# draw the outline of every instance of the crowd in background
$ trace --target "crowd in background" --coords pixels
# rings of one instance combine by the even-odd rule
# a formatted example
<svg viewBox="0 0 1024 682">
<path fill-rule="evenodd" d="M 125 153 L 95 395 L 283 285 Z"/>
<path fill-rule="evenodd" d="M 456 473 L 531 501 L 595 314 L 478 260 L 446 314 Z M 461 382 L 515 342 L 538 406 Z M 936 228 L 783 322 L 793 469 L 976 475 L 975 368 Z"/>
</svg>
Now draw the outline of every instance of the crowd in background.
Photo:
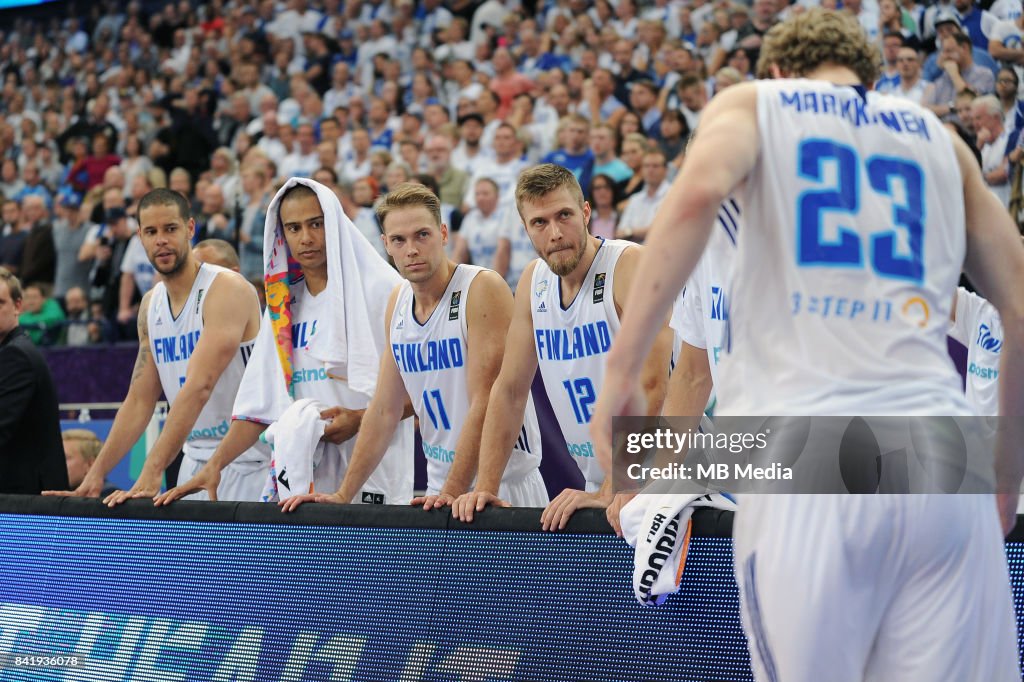
<svg viewBox="0 0 1024 682">
<path fill-rule="evenodd" d="M 78 7 L 61 3 L 45 21 L 14 18 L 0 37 L 0 265 L 14 272 L 26 286 L 21 324 L 38 344 L 82 345 L 134 339 L 138 303 L 156 276 L 135 234 L 136 202 L 153 187 L 169 186 L 191 201 L 199 239 L 223 239 L 237 247 L 240 271 L 262 287 L 265 212 L 277 188 L 290 176 L 309 176 L 335 189 L 348 216 L 384 255 L 372 206 L 391 186 L 413 180 L 432 186 L 442 200 L 452 258 L 498 269 L 512 287 L 534 254 L 511 199 L 516 177 L 529 164 L 548 160 L 574 170 L 594 209 L 590 228 L 596 235 L 642 241 L 709 99 L 726 87 L 754 77 L 761 37 L 776 22 L 819 1 L 754 0 L 751 6 L 727 0 L 540 0 L 533 2 L 408 0 L 227 2 L 154 4 L 110 1 Z M 912 0 L 845 0 L 841 8 L 855 15 L 881 51 L 884 75 L 875 88 L 928 106 L 974 145 L 988 183 L 1016 217 L 1021 208 L 1018 134 L 1024 122 L 1020 93 L 1024 62 L 1022 0 L 955 1 L 924 6 Z"/>
</svg>

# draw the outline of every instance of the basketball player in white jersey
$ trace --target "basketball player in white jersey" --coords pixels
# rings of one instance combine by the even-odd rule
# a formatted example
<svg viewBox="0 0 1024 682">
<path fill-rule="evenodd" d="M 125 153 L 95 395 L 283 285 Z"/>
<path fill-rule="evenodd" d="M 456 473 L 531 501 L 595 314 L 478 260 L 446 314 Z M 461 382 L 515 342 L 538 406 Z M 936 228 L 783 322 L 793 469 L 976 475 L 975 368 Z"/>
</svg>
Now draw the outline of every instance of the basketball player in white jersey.
<svg viewBox="0 0 1024 682">
<path fill-rule="evenodd" d="M 575 510 L 587 507 L 606 508 L 611 499 L 611 484 L 596 461 L 588 427 L 594 402 L 603 381 L 606 355 L 619 328 L 619 318 L 636 272 L 642 247 L 626 241 L 600 239 L 587 233 L 591 210 L 573 173 L 556 164 L 542 164 L 521 173 L 516 190 L 516 204 L 539 258 L 526 267 L 515 294 L 515 308 L 500 374 L 492 390 L 481 444 L 480 471 L 476 488 L 453 505 L 453 515 L 467 522 L 488 504 L 501 504 L 498 485 L 519 429 L 538 367 L 569 452 L 585 477 L 585 490 L 567 489 L 554 498 L 540 517 L 545 530 L 563 529 Z M 660 414 L 669 372 L 672 338 L 666 315 L 660 328 L 651 334 L 658 339 L 637 370 L 644 387 L 645 403 L 635 414 Z"/>
<path fill-rule="evenodd" d="M 480 437 L 491 387 L 500 368 L 513 307 L 512 294 L 503 279 L 493 270 L 453 262 L 446 257 L 447 228 L 441 221 L 439 200 L 427 187 L 405 183 L 387 194 L 376 210 L 386 248 L 405 281 L 395 288 L 388 305 L 385 323 L 391 353 L 383 356 L 377 386 L 358 436 L 352 460 L 339 490 L 333 494 L 295 496 L 281 503 L 286 512 L 307 501 L 348 503 L 380 462 L 405 404 L 410 400 L 419 419 L 428 478 L 426 495 L 411 501 L 427 510 L 448 506 L 471 487 L 476 476 Z M 502 478 L 499 493 L 515 507 L 542 507 L 549 501 L 540 471 L 541 443 L 536 414 L 531 400 Z"/>
<path fill-rule="evenodd" d="M 341 215 L 341 211 L 326 211 L 319 201 L 338 201 L 330 191 L 319 194 L 302 180 L 280 197 L 279 207 L 272 204 L 270 210 L 277 210 L 289 252 L 301 267 L 302 279 L 290 285 L 294 360 L 293 383 L 295 400 L 309 398 L 331 406 L 321 413 L 321 419 L 330 419 L 322 439 L 326 447 L 320 462 L 314 469 L 314 490 L 337 489 L 343 478 L 370 399 L 350 387 L 342 367 L 337 374 L 323 372 L 323 364 L 310 354 L 310 344 L 316 334 L 330 328 L 326 317 L 345 313 L 330 307 L 328 259 L 341 256 L 329 252 L 328 229 L 356 229 L 352 224 L 332 225 L 324 215 Z M 382 464 L 373 471 L 357 501 L 375 504 L 396 504 L 411 500 L 413 484 L 412 431 L 404 426 L 388 433 L 383 446 L 387 453 Z M 251 446 L 268 427 L 261 415 L 239 415 L 231 423 L 229 433 L 208 463 L 189 480 L 156 498 L 157 506 L 165 505 L 196 490 L 212 490 L 223 471 L 242 452 Z M 240 390 L 258 390 L 255 376 L 247 376 Z M 250 373 L 261 369 L 253 365 Z M 411 410 L 401 418 L 410 417 Z"/>
<path fill-rule="evenodd" d="M 98 496 L 106 475 L 139 439 L 149 423 L 162 391 L 171 407 L 162 431 L 148 454 L 142 472 L 132 489 L 110 494 L 104 501 L 112 507 L 130 498 L 151 497 L 159 493 L 164 471 L 181 449 L 185 450 L 178 476 L 186 480 L 207 461 L 228 430 L 232 407 L 260 322 L 260 309 L 255 289 L 240 275 L 215 265 L 200 263 L 191 252 L 191 241 L 195 227 L 187 201 L 174 191 L 155 189 L 139 200 L 139 237 L 149 259 L 162 278 L 141 301 L 138 327 L 140 340 L 137 360 L 128 392 L 101 451 L 85 480 L 71 495 Z M 262 447 L 248 449 L 222 478 L 216 492 L 222 500 L 257 501 L 269 471 L 269 451 Z"/>
<path fill-rule="evenodd" d="M 635 377 L 649 338 L 697 261 L 722 200 L 735 190 L 745 211 L 730 299 L 731 350 L 720 368 L 720 415 L 971 415 L 945 344 L 950 304 L 962 265 L 1000 311 L 1004 326 L 1001 409 L 1008 438 L 996 444 L 997 495 L 746 495 L 740 500 L 734 530 L 734 552 L 744 625 L 757 680 L 1019 680 L 1015 619 L 1001 534 L 1012 526 L 1022 473 L 1020 421 L 1024 413 L 1024 253 L 1008 213 L 986 188 L 973 155 L 927 111 L 913 103 L 863 90 L 877 77 L 878 57 L 854 19 L 816 8 L 776 25 L 764 38 L 759 71 L 779 79 L 738 85 L 717 95 L 703 114 L 700 132 L 650 234 L 637 285 L 612 353 L 593 425 L 603 465 L 610 461 L 611 416 L 626 413 L 640 397 Z"/>
</svg>

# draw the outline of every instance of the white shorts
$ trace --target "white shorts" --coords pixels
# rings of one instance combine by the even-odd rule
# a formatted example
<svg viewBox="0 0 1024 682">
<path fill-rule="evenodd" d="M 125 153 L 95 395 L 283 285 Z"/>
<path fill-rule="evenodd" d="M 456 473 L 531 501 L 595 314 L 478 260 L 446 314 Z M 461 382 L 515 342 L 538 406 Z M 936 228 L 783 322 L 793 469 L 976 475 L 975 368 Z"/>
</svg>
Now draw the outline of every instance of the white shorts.
<svg viewBox="0 0 1024 682">
<path fill-rule="evenodd" d="M 863 680 L 984 680 L 988 682 L 1020 682 L 1016 621 L 1002 536 L 993 495 L 912 495 L 890 496 L 819 495 L 744 495 L 740 501 L 734 528 L 736 574 L 740 589 L 742 621 L 747 636 L 755 678 L 760 681 L 811 682 L 859 682 Z"/>
<path fill-rule="evenodd" d="M 217 501 L 233 501 L 256 502 L 260 501 L 261 494 L 270 474 L 269 461 L 235 460 L 221 471 L 221 479 L 217 489 Z M 195 475 L 207 463 L 208 459 L 197 459 L 194 454 L 185 453 L 179 470 L 178 485 L 183 484 Z M 210 500 L 205 491 L 200 491 L 181 499 L 197 501 Z M 212 450 L 208 454 L 212 456 Z"/>
</svg>

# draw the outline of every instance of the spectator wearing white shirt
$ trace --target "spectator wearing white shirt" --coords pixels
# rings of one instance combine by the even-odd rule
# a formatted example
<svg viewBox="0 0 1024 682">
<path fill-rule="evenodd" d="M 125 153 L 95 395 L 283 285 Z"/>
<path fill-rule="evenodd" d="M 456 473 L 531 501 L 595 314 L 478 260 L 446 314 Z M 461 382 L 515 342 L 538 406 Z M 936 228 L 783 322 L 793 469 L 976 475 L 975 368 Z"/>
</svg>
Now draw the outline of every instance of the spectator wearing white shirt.
<svg viewBox="0 0 1024 682">
<path fill-rule="evenodd" d="M 479 167 L 483 167 L 486 161 L 493 157 L 493 152 L 483 147 L 482 142 L 484 127 L 483 117 L 477 113 L 469 113 L 459 118 L 458 122 L 460 134 L 460 141 L 452 153 L 451 163 L 455 167 L 472 176 Z"/>
<path fill-rule="evenodd" d="M 910 100 L 921 105 L 926 88 L 926 84 L 921 74 L 921 63 L 919 54 L 913 48 L 905 47 L 899 49 L 897 57 L 897 66 L 899 70 L 899 84 L 887 94 Z"/>
<path fill-rule="evenodd" d="M 370 140 L 369 133 L 364 129 L 358 128 L 351 133 L 351 141 L 352 147 L 343 163 L 341 176 L 344 182 L 354 182 L 369 175 L 371 171 L 370 146 Z"/>
<path fill-rule="evenodd" d="M 499 188 L 496 182 L 487 177 L 481 177 L 472 184 L 475 197 L 475 207 L 467 213 L 462 220 L 459 232 L 462 238 L 462 248 L 455 256 L 457 262 L 468 263 L 492 269 L 504 278 L 508 272 L 511 256 L 510 241 L 504 236 L 507 231 L 506 223 L 517 220 L 515 207 L 508 204 L 502 205 L 499 201 Z"/>
<path fill-rule="evenodd" d="M 1003 125 L 1004 115 L 998 99 L 991 94 L 975 99 L 971 106 L 971 114 L 977 135 L 978 144 L 981 155 L 983 177 L 987 186 L 999 199 L 1008 208 L 1010 195 L 1008 148 L 1010 133 Z"/>
<path fill-rule="evenodd" d="M 352 99 L 363 95 L 361 89 L 350 80 L 351 73 L 349 64 L 344 61 L 339 61 L 332 68 L 332 75 L 331 86 L 324 95 L 323 104 L 325 112 L 334 112 L 338 106 L 347 106 Z"/>
<path fill-rule="evenodd" d="M 297 149 L 282 160 L 279 169 L 279 177 L 283 179 L 294 177 L 311 177 L 312 173 L 320 167 L 319 156 L 315 146 L 315 137 L 313 125 L 309 123 L 302 123 L 297 128 L 296 133 Z"/>
<path fill-rule="evenodd" d="M 464 201 L 466 211 L 475 206 L 475 189 L 477 181 L 481 178 L 490 178 L 499 188 L 499 202 L 514 205 L 514 193 L 519 174 L 528 164 L 521 158 L 522 154 L 521 142 L 518 138 L 516 129 L 508 124 L 501 124 L 497 129 L 494 138 L 494 146 L 495 158 L 484 161 L 476 168 Z"/>
<path fill-rule="evenodd" d="M 659 207 L 667 193 L 670 184 L 666 181 L 667 173 L 667 161 L 663 152 L 658 149 L 644 153 L 641 170 L 644 182 L 644 189 L 630 197 L 619 223 L 616 233 L 617 238 L 643 242 Z"/>
</svg>

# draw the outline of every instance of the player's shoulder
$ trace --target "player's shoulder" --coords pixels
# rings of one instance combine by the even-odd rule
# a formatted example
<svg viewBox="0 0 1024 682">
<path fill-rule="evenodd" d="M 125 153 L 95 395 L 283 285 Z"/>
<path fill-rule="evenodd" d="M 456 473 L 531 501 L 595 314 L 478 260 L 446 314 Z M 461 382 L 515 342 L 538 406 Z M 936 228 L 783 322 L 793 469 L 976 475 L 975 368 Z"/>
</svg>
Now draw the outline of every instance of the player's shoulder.
<svg viewBox="0 0 1024 682">
<path fill-rule="evenodd" d="M 254 287 L 244 276 L 237 272 L 221 267 L 204 264 L 204 267 L 214 268 L 213 277 L 208 294 L 212 300 L 222 300 L 228 297 L 228 301 L 235 301 L 236 296 L 252 294 Z"/>
</svg>

